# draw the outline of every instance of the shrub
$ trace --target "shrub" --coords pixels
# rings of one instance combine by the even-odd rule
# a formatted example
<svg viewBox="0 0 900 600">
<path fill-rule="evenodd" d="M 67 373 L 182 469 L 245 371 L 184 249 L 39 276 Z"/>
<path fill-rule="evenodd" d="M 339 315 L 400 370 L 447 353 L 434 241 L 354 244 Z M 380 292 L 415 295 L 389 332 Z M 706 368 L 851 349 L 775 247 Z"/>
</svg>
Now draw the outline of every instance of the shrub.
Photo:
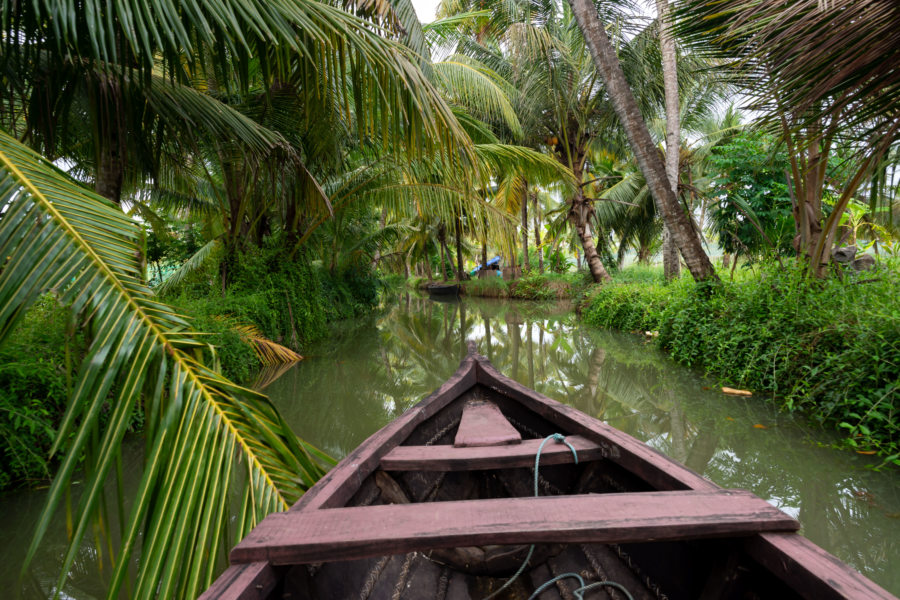
<svg viewBox="0 0 900 600">
<path fill-rule="evenodd" d="M 55 427 L 65 411 L 67 402 L 67 371 L 66 348 L 75 355 L 81 344 L 81 335 L 74 335 L 66 340 L 67 312 L 49 295 L 39 300 L 26 314 L 14 335 L 0 349 L 0 489 L 32 479 L 48 477 L 46 457 L 55 436 Z M 77 364 L 77 357 L 71 357 L 72 364 Z"/>
<path fill-rule="evenodd" d="M 668 285 L 624 283 L 597 287 L 586 300 L 582 317 L 590 324 L 627 330 L 659 330 L 658 343 L 680 362 L 702 368 L 729 385 L 767 392 L 787 409 L 801 409 L 818 421 L 844 430 L 849 446 L 875 450 L 893 460 L 900 451 L 900 304 L 896 292 L 900 285 L 897 269 L 884 268 L 879 273 L 809 281 L 801 268 L 782 269 L 769 266 L 755 273 L 745 272 L 738 281 L 717 286 L 696 285 L 686 278 Z"/>
</svg>

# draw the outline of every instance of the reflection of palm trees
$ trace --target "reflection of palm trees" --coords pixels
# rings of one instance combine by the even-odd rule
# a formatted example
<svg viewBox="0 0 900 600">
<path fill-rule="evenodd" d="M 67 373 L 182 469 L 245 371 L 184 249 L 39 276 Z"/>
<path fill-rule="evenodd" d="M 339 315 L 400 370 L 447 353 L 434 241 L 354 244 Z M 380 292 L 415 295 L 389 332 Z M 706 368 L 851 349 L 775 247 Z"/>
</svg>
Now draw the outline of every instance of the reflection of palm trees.
<svg viewBox="0 0 900 600">
<path fill-rule="evenodd" d="M 889 476 L 852 470 L 851 457 L 805 444 L 801 433 L 785 415 L 774 415 L 763 405 L 700 389 L 705 383 L 635 337 L 580 327 L 565 313 L 522 303 L 464 299 L 458 304 L 438 303 L 411 295 L 381 317 L 358 322 L 353 330 L 339 330 L 315 357 L 304 361 L 267 390 L 298 434 L 338 456 L 346 453 L 371 433 L 439 386 L 458 366 L 462 342 L 471 338 L 499 369 L 540 392 L 603 419 L 671 455 L 724 486 L 746 488 L 801 517 L 806 535 L 893 590 L 900 589 L 900 560 L 900 521 L 886 515 L 900 512 L 900 493 Z M 771 426 L 764 430 L 752 427 L 761 421 Z M 845 461 L 835 467 L 834 458 Z"/>
</svg>

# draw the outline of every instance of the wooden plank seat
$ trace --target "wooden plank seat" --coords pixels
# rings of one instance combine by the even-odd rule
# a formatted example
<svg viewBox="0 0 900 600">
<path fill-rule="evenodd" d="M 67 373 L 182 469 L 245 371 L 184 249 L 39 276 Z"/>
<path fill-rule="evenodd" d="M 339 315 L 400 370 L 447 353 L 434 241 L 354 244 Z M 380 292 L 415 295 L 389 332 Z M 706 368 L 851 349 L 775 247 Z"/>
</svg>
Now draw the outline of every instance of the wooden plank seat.
<svg viewBox="0 0 900 600">
<path fill-rule="evenodd" d="M 474 400 L 466 403 L 454 441 L 454 447 L 472 447 L 499 446 L 507 444 L 517 444 L 521 442 L 521 434 L 509 422 L 503 415 L 497 405 L 491 402 Z"/>
<path fill-rule="evenodd" d="M 431 549 L 492 544 L 551 543 L 624 543 L 750 535 L 758 532 L 799 530 L 797 521 L 749 492 L 741 490 L 692 491 L 687 491 L 511 498 L 340 508 L 270 514 L 233 549 L 230 556 L 232 564 L 265 561 L 279 565 L 354 559 Z"/>
<path fill-rule="evenodd" d="M 379 467 L 385 471 L 458 471 L 534 467 L 537 451 L 543 440 L 539 439 L 529 439 L 517 444 L 487 447 L 459 447 L 448 445 L 418 446 L 396 446 L 382 458 Z M 541 452 L 540 466 L 574 463 L 574 458 L 568 446 L 562 443 L 551 441 L 545 444 Z M 600 445 L 581 436 L 567 436 L 566 440 L 576 449 L 579 464 L 604 458 L 604 450 Z"/>
</svg>

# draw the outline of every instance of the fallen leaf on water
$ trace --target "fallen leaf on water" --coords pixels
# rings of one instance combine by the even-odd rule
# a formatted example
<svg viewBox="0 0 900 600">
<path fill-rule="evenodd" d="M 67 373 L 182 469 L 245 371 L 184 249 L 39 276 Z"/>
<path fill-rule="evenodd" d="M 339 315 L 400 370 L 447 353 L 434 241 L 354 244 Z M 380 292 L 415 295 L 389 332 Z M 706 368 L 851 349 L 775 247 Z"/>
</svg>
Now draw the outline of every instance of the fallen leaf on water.
<svg viewBox="0 0 900 600">
<path fill-rule="evenodd" d="M 872 455 L 876 454 L 876 450 L 857 450 L 856 453 L 863 455 Z"/>
<path fill-rule="evenodd" d="M 726 419 L 730 421 L 734 421 L 735 419 L 731 417 L 726 417 Z"/>
<path fill-rule="evenodd" d="M 703 386 L 702 389 L 705 390 L 710 390 L 711 388 L 707 386 Z"/>
<path fill-rule="evenodd" d="M 754 424 L 753 427 L 757 429 L 766 429 L 768 428 L 764 425 L 760 424 Z"/>
<path fill-rule="evenodd" d="M 732 388 L 723 386 L 721 389 L 723 393 L 731 395 L 744 396 L 753 396 L 751 391 Z"/>
</svg>

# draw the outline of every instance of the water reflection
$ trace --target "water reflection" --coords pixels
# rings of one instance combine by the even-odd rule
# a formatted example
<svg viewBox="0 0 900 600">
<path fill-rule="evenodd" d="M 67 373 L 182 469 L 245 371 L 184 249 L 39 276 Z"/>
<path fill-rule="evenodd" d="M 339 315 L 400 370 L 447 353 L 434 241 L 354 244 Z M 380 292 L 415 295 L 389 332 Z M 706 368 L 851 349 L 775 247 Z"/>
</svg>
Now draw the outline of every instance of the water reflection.
<svg viewBox="0 0 900 600">
<path fill-rule="evenodd" d="M 566 306 L 467 299 L 445 304 L 406 294 L 386 313 L 336 328 L 333 337 L 314 348 L 307 359 L 270 384 L 266 390 L 298 434 L 336 456 L 344 456 L 368 436 L 435 389 L 456 369 L 469 340 L 474 340 L 499 370 L 533 389 L 575 407 L 637 437 L 724 486 L 749 489 L 802 520 L 804 534 L 896 594 L 900 594 L 900 497 L 895 472 L 877 473 L 865 470 L 866 459 L 827 448 L 834 439 L 762 404 L 759 400 L 734 398 L 705 387 L 711 384 L 689 370 L 677 366 L 636 336 L 596 330 L 580 325 Z"/>
</svg>

